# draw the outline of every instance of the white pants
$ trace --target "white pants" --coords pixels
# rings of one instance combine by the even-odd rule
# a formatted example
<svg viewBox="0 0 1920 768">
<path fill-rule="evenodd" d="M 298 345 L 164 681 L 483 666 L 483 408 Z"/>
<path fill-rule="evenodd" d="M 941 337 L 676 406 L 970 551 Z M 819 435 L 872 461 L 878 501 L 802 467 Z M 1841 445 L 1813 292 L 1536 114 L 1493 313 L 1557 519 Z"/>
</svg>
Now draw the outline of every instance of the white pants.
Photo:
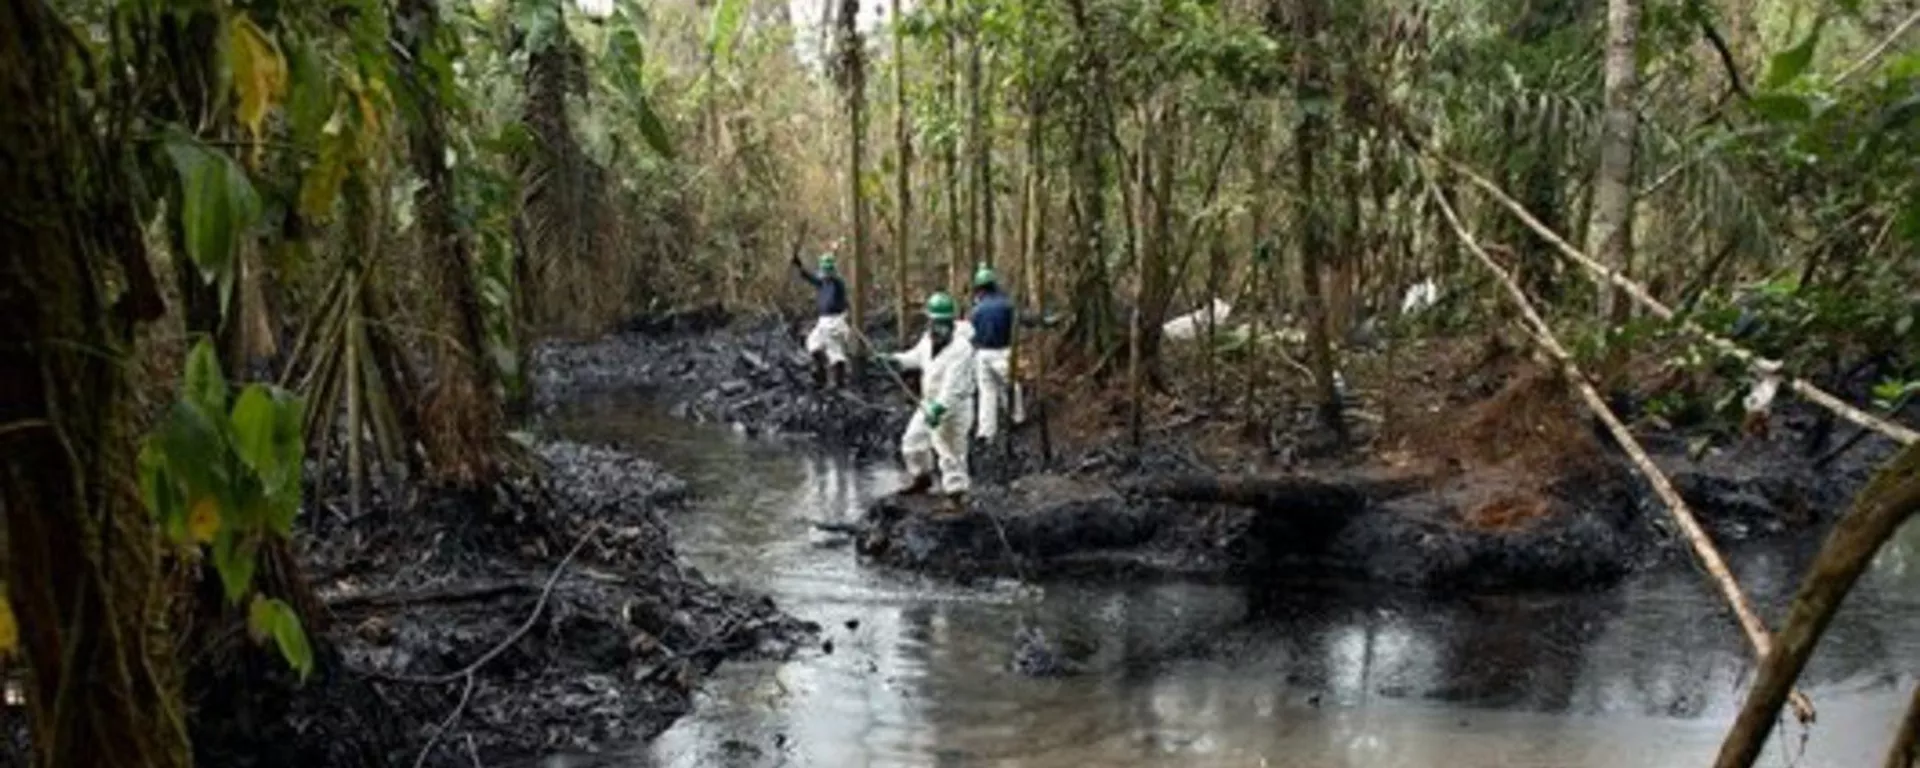
<svg viewBox="0 0 1920 768">
<path fill-rule="evenodd" d="M 820 316 L 808 335 L 804 346 L 810 355 L 823 354 L 827 357 L 829 364 L 848 363 L 847 351 L 849 346 L 850 327 L 845 314 Z"/>
<path fill-rule="evenodd" d="M 927 427 L 924 410 L 916 410 L 902 438 L 902 453 L 907 472 L 912 478 L 933 472 L 936 456 L 942 490 L 948 493 L 963 492 L 969 490 L 968 457 L 968 437 L 974 415 L 970 403 L 954 403 L 937 429 Z"/>
<path fill-rule="evenodd" d="M 975 352 L 975 376 L 978 395 L 978 418 L 975 428 L 975 434 L 982 439 L 991 439 L 996 436 L 1001 422 L 1000 414 L 1004 404 L 1008 402 L 1007 395 L 1010 390 L 1010 373 L 1009 350 L 1004 349 L 990 350 L 978 348 Z"/>
</svg>

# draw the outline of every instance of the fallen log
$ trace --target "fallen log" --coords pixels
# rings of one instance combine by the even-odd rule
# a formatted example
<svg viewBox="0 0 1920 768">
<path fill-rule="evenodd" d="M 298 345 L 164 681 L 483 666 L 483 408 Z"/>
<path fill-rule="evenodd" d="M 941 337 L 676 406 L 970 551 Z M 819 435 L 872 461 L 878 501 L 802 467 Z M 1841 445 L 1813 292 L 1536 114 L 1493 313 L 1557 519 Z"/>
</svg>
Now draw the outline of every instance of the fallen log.
<svg viewBox="0 0 1920 768">
<path fill-rule="evenodd" d="M 1771 636 L 1751 606 L 1720 553 L 1676 489 L 1576 365 L 1572 356 L 1554 337 L 1551 328 L 1539 314 L 1514 279 L 1480 245 L 1466 229 L 1429 174 L 1423 171 L 1429 193 L 1459 240 L 1495 275 L 1518 310 L 1536 344 L 1558 362 L 1566 379 L 1646 479 L 1656 495 L 1665 503 L 1678 527 L 1692 547 L 1698 559 L 1727 602 L 1749 641 L 1756 660 L 1767 660 L 1772 649 Z M 1815 716 L 1810 702 L 1798 691 L 1791 692 L 1796 716 L 1803 723 L 1811 722 Z"/>
</svg>

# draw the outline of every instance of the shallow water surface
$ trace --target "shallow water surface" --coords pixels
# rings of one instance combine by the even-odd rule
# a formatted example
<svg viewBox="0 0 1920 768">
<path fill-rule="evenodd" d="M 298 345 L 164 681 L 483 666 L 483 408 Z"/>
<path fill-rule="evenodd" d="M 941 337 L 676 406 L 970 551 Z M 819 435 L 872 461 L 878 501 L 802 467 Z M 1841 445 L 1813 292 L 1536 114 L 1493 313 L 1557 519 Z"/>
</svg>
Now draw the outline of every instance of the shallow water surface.
<svg viewBox="0 0 1920 768">
<path fill-rule="evenodd" d="M 770 594 L 785 610 L 823 625 L 822 649 L 785 663 L 727 663 L 706 684 L 697 710 L 648 746 L 602 763 L 623 766 L 1537 766 L 1708 766 L 1753 674 L 1738 631 L 1702 577 L 1685 568 L 1646 574 L 1595 594 L 1440 599 L 1370 585 L 1305 581 L 1250 588 L 1178 583 L 959 586 L 861 566 L 848 545 L 813 530 L 813 521 L 857 521 L 863 501 L 903 482 L 890 465 L 866 465 L 672 420 L 641 404 L 605 399 L 567 415 L 559 431 L 575 439 L 623 444 L 693 482 L 700 501 L 673 519 L 684 555 L 713 579 Z M 1909 529 L 1856 590 L 1803 680 L 1821 715 L 1811 731 L 1790 724 L 1761 765 L 1876 766 L 1911 687 L 1920 651 L 1920 569 L 1906 567 L 1920 549 L 1920 532 Z M 1816 542 L 1808 540 L 1727 553 L 1747 588 L 1777 617 Z M 1010 671 L 1016 629 L 1024 625 L 1094 647 L 1087 675 L 1033 680 Z M 589 765 L 578 755 L 549 765 Z"/>
</svg>

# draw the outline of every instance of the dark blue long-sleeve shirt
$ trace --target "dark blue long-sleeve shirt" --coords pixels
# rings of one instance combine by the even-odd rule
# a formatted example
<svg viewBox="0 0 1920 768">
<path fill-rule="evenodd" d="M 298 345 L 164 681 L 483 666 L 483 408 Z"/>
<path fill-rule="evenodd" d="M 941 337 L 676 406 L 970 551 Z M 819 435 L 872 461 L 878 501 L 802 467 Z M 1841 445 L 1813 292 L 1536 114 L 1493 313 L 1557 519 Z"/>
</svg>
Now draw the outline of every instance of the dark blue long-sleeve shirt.
<svg viewBox="0 0 1920 768">
<path fill-rule="evenodd" d="M 1012 342 L 1013 328 L 1016 318 L 1016 309 L 1010 297 L 999 291 L 984 293 L 974 306 L 969 319 L 973 332 L 972 343 L 976 349 L 997 350 L 1009 348 Z"/>
<path fill-rule="evenodd" d="M 816 309 L 819 316 L 835 315 L 845 313 L 848 308 L 848 302 L 845 284 L 837 275 L 815 275 L 796 262 L 795 269 L 804 280 L 816 288 Z"/>
</svg>

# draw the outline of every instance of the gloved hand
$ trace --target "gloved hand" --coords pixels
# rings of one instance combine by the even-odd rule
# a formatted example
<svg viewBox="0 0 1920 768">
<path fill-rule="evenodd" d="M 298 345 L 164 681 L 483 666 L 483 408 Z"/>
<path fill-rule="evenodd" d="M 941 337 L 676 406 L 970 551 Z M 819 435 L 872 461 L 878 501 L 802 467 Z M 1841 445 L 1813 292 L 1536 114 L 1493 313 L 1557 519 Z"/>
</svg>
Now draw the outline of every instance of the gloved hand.
<svg viewBox="0 0 1920 768">
<path fill-rule="evenodd" d="M 929 428 L 938 428 L 947 410 L 945 406 L 937 401 L 930 401 L 925 405 L 923 410 L 926 422 Z"/>
</svg>

